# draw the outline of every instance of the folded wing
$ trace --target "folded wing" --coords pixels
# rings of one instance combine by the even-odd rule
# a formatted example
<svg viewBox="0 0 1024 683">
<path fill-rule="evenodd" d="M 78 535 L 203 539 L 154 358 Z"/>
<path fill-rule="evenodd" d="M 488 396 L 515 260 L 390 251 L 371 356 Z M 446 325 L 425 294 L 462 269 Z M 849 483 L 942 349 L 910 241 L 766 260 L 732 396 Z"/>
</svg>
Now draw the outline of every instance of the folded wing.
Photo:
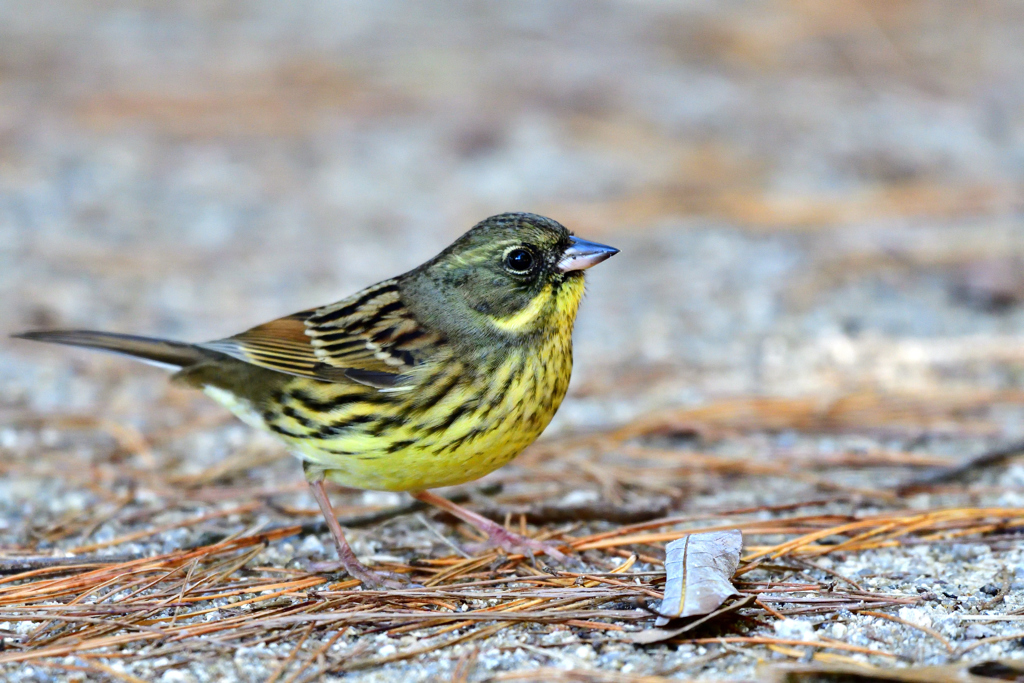
<svg viewBox="0 0 1024 683">
<path fill-rule="evenodd" d="M 325 381 L 353 381 L 380 388 L 390 388 L 399 384 L 402 375 L 424 361 L 442 340 L 441 336 L 422 327 L 402 303 L 396 280 L 388 280 L 368 288 L 342 301 L 317 309 L 311 309 L 269 322 L 228 338 L 198 345 L 259 366 L 285 373 Z"/>
</svg>

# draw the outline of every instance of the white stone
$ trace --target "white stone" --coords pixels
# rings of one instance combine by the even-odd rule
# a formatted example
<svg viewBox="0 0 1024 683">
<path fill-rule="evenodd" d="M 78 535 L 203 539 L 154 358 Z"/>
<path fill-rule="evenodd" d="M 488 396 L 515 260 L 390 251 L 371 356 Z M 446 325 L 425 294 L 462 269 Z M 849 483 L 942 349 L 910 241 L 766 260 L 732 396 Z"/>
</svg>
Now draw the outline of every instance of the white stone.
<svg viewBox="0 0 1024 683">
<path fill-rule="evenodd" d="M 296 552 L 298 556 L 307 557 L 321 556 L 326 552 L 323 544 L 317 535 L 309 535 L 302 540 Z"/>
<path fill-rule="evenodd" d="M 588 645 L 582 645 L 576 649 L 574 653 L 577 658 L 585 660 L 593 659 L 596 654 L 592 646 Z"/>
<path fill-rule="evenodd" d="M 12 429 L 5 429 L 0 432 L 0 447 L 8 449 L 14 449 L 18 443 L 18 435 L 16 431 Z"/>
<path fill-rule="evenodd" d="M 598 492 L 590 490 L 575 490 L 570 492 L 562 499 L 561 504 L 567 506 L 572 506 L 585 504 L 597 501 L 600 497 Z"/>
<path fill-rule="evenodd" d="M 904 607 L 899 609 L 898 616 L 902 619 L 913 624 L 923 627 L 928 628 L 932 626 L 932 619 L 926 611 L 920 608 Z"/>
<path fill-rule="evenodd" d="M 814 630 L 814 626 L 810 622 L 794 619 L 786 619 L 775 622 L 773 627 L 777 636 L 781 638 L 792 640 L 815 640 L 817 636 Z"/>
<path fill-rule="evenodd" d="M 404 501 L 400 493 L 381 491 L 364 491 L 361 496 L 361 502 L 365 505 L 379 507 L 391 507 L 399 505 Z"/>
<path fill-rule="evenodd" d="M 991 628 L 982 624 L 970 624 L 965 630 L 964 634 L 965 638 L 973 639 L 977 639 L 989 637 L 996 635 L 996 632 Z"/>
</svg>

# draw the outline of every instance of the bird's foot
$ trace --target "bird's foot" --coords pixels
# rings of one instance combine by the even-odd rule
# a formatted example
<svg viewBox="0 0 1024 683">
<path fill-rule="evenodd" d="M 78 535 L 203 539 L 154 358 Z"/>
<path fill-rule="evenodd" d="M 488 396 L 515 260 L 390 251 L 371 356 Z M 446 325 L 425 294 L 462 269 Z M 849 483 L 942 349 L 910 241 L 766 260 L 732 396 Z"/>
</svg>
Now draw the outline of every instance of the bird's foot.
<svg viewBox="0 0 1024 683">
<path fill-rule="evenodd" d="M 551 543 L 539 541 L 510 531 L 496 522 L 429 491 L 419 491 L 411 494 L 416 499 L 437 507 L 448 512 L 486 534 L 488 539 L 477 549 L 499 548 L 510 554 L 522 554 L 533 560 L 536 554 L 545 554 L 555 561 L 567 565 L 571 559 Z"/>
<path fill-rule="evenodd" d="M 544 554 L 560 564 L 566 564 L 570 563 L 570 558 L 553 543 L 536 540 L 513 532 L 499 525 L 495 525 L 484 530 L 488 533 L 488 539 L 481 544 L 475 544 L 467 548 L 471 550 L 498 548 L 510 554 L 521 554 L 532 560 L 539 554 Z"/>
<path fill-rule="evenodd" d="M 377 572 L 372 570 L 361 563 L 341 560 L 312 562 L 308 566 L 308 570 L 315 573 L 331 573 L 344 570 L 351 577 L 359 580 L 365 588 L 374 590 L 411 588 L 417 586 L 399 574 Z"/>
</svg>

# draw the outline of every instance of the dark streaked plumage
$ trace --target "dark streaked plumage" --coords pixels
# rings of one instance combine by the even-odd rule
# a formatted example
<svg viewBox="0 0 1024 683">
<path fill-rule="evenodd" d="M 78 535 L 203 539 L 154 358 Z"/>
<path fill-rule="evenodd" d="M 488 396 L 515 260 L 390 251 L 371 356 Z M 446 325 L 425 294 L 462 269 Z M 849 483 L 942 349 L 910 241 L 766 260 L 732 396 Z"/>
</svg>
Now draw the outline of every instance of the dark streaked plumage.
<svg viewBox="0 0 1024 683">
<path fill-rule="evenodd" d="M 249 424 L 276 433 L 304 463 L 304 469 L 329 523 L 334 519 L 322 487 L 324 478 L 356 488 L 412 491 L 486 530 L 510 551 L 541 551 L 560 556 L 554 548 L 512 535 L 497 525 L 427 493 L 425 489 L 471 481 L 509 462 L 544 430 L 566 393 L 572 365 L 571 331 L 583 290 L 583 270 L 615 253 L 614 249 L 575 238 L 559 223 L 534 214 L 497 215 L 480 223 L 431 260 L 409 272 L 371 286 L 337 303 L 287 316 L 222 340 L 191 344 L 88 331 L 31 332 L 22 338 L 110 350 L 179 369 L 175 379 L 204 390 Z M 332 527 L 344 567 L 367 582 L 380 580 L 356 561 L 335 522 Z"/>
</svg>

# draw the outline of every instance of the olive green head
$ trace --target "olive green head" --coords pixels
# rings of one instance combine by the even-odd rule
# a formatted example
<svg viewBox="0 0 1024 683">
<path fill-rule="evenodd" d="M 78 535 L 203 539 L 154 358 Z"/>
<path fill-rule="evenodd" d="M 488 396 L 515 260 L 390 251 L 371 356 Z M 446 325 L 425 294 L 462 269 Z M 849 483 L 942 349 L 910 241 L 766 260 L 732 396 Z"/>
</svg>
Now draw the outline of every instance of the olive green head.
<svg viewBox="0 0 1024 683">
<path fill-rule="evenodd" d="M 507 213 L 490 217 L 480 222 L 433 259 L 407 275 L 412 289 L 442 297 L 450 311 L 464 311 L 459 319 L 466 323 L 483 324 L 511 335 L 532 332 L 550 322 L 547 318 L 560 312 L 564 304 L 572 304 L 567 323 L 571 325 L 582 289 L 583 270 L 617 253 L 616 249 L 576 238 L 562 225 L 551 219 L 528 213 Z"/>
</svg>

